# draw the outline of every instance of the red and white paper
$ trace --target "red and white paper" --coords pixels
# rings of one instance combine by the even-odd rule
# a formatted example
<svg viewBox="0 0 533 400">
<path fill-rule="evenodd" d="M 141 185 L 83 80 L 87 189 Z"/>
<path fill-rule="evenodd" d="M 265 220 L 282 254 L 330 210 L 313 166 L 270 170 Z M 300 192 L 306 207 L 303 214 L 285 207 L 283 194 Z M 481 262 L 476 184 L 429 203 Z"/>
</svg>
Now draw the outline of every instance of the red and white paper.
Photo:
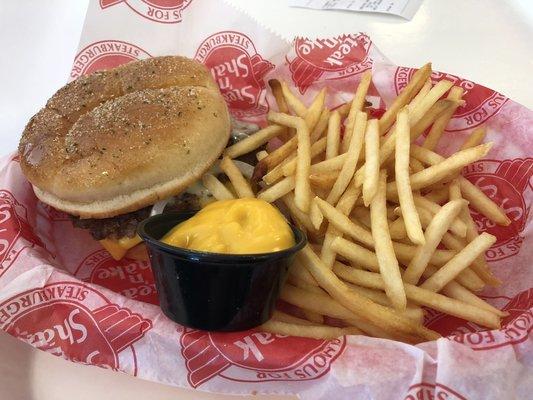
<svg viewBox="0 0 533 400">
<path fill-rule="evenodd" d="M 116 261 L 85 232 L 74 228 L 66 215 L 39 202 L 21 171 L 16 153 L 0 161 L 0 327 L 6 332 L 42 350 L 75 362 L 100 366 L 161 383 L 212 392 L 242 394 L 297 394 L 304 399 L 480 399 L 529 398 L 533 389 L 533 344 L 530 334 L 533 324 L 533 272 L 531 268 L 533 237 L 531 218 L 533 159 L 533 112 L 498 93 L 465 79 L 443 73 L 433 73 L 432 80 L 451 79 L 465 89 L 466 106 L 459 108 L 442 140 L 441 152 L 448 153 L 474 128 L 484 123 L 488 129 L 487 139 L 496 143 L 488 157 L 464 169 L 463 174 L 506 210 L 513 223 L 507 227 L 496 226 L 481 215 L 472 213 L 479 229 L 496 235 L 497 242 L 487 253 L 493 273 L 505 283 L 500 287 L 485 290 L 481 295 L 497 307 L 510 311 L 501 330 L 486 331 L 474 324 L 433 311 L 427 313 L 426 324 L 447 337 L 415 346 L 392 341 L 358 336 L 321 340 L 288 337 L 255 331 L 232 333 L 210 333 L 184 328 L 168 320 L 159 310 L 152 273 L 147 262 L 127 260 Z M 350 99 L 363 71 L 373 68 L 373 84 L 368 98 L 378 110 L 398 93 L 410 78 L 414 70 L 390 64 L 365 34 L 349 34 L 334 38 L 313 39 L 297 38 L 290 44 L 224 2 L 215 0 L 92 0 L 89 8 L 79 50 L 73 65 L 71 79 L 93 71 L 156 55 L 179 54 L 197 59 L 209 66 L 235 118 L 263 123 L 265 114 L 274 103 L 265 89 L 268 78 L 277 77 L 287 81 L 308 100 L 323 86 L 329 87 L 331 108 Z"/>
</svg>

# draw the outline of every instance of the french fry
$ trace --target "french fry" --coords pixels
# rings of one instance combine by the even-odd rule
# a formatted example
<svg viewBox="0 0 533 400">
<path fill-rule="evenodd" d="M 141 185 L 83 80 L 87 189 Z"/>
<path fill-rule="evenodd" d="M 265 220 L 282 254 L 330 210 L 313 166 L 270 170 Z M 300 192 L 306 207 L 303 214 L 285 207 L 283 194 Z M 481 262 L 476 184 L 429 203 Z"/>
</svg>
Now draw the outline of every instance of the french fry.
<svg viewBox="0 0 533 400">
<path fill-rule="evenodd" d="M 447 296 L 472 305 L 481 308 L 485 309 L 501 317 L 505 317 L 509 315 L 509 312 L 504 312 L 489 304 L 456 282 L 452 281 L 443 288 L 441 292 Z"/>
<path fill-rule="evenodd" d="M 354 240 L 370 248 L 374 248 L 374 242 L 371 233 L 367 230 L 353 221 L 348 219 L 340 215 L 333 215 L 331 208 L 327 207 L 324 203 L 318 202 L 324 217 L 340 231 Z M 417 247 L 397 242 L 392 242 L 393 247 L 397 258 L 401 263 L 407 265 L 414 258 Z M 436 250 L 431 256 L 430 263 L 434 265 L 441 266 L 450 260 L 456 253 L 455 251 L 443 250 Z M 331 245 L 335 251 L 347 258 L 354 257 L 341 248 L 353 244 L 343 239 Z M 352 258 L 353 261 L 362 261 L 357 258 Z M 365 265 L 369 268 L 372 268 L 372 265 Z M 369 262 L 373 262 L 373 260 L 366 260 Z"/>
<path fill-rule="evenodd" d="M 364 208 L 364 204 L 363 204 L 359 201 L 360 202 L 356 202 L 356 206 L 352 211 L 351 215 L 353 220 L 358 223 L 362 224 L 368 228 L 372 227 L 371 226 L 370 219 L 370 212 L 368 208 Z"/>
<path fill-rule="evenodd" d="M 315 324 L 322 325 L 324 324 L 324 319 L 322 315 L 313 311 L 307 310 L 302 310 L 304 315 L 308 321 L 309 321 Z"/>
<path fill-rule="evenodd" d="M 309 215 L 312 223 L 315 229 L 319 230 L 322 224 L 323 220 L 323 216 L 315 200 L 320 198 L 319 197 L 315 197 L 310 206 L 310 211 Z"/>
<path fill-rule="evenodd" d="M 439 334 L 419 324 L 414 323 L 407 318 L 399 316 L 389 309 L 373 302 L 358 294 L 352 291 L 338 279 L 336 275 L 323 264 L 308 245 L 300 252 L 306 261 L 305 265 L 322 288 L 323 288 L 335 299 L 341 304 L 357 315 L 365 319 L 379 327 L 386 330 L 396 330 L 403 333 L 420 337 L 423 340 L 434 340 L 440 337 Z"/>
<path fill-rule="evenodd" d="M 340 126 L 341 120 L 339 111 L 333 111 L 330 115 L 328 123 L 327 138 L 326 155 L 326 159 L 330 159 L 337 156 L 339 154 L 340 138 Z"/>
<path fill-rule="evenodd" d="M 463 143 L 460 148 L 460 150 L 463 150 L 469 148 L 474 147 L 482 143 L 486 135 L 486 131 L 485 127 L 481 127 L 476 129 L 466 138 L 466 139 Z"/>
<path fill-rule="evenodd" d="M 421 286 L 422 288 L 436 292 L 440 291 L 443 287 L 451 281 L 460 273 L 468 267 L 478 256 L 482 254 L 495 243 L 496 237 L 485 232 L 484 232 L 465 247 L 451 260 L 425 281 Z"/>
<path fill-rule="evenodd" d="M 500 286 L 502 282 L 493 276 L 487 264 L 484 255 L 479 255 L 471 265 L 471 267 L 476 274 L 487 284 L 493 286 Z M 469 210 L 466 207 L 461 210 L 460 216 L 467 227 L 465 239 L 469 242 L 471 242 L 479 236 L 476 226 L 470 214 Z M 450 199 L 462 199 L 459 180 L 455 179 L 450 185 L 449 189 L 450 195 Z"/>
<path fill-rule="evenodd" d="M 410 134 L 408 109 L 404 109 L 399 112 L 396 125 L 396 144 L 395 173 L 397 189 L 402 214 L 405 224 L 407 235 L 413 244 L 423 245 L 425 241 L 420 221 L 413 199 L 410 181 L 409 169 Z"/>
<path fill-rule="evenodd" d="M 270 152 L 268 156 L 261 160 L 261 164 L 265 166 L 266 169 L 270 171 L 287 159 L 296 150 L 298 141 L 296 136 L 293 137 L 276 149 L 274 151 Z"/>
<path fill-rule="evenodd" d="M 423 196 L 418 195 L 414 195 L 413 197 L 416 207 L 422 207 L 430 211 L 434 214 L 436 214 L 440 211 L 441 207 L 440 205 L 430 200 Z M 466 226 L 464 222 L 457 217 L 454 221 L 452 221 L 449 228 L 451 232 L 460 237 L 465 237 L 466 233 Z"/>
<path fill-rule="evenodd" d="M 410 176 L 411 188 L 414 190 L 421 189 L 448 177 L 453 180 L 453 173 L 459 170 L 465 166 L 480 159 L 486 155 L 492 146 L 492 143 L 487 143 L 473 148 L 460 151 L 454 154 L 440 163 L 429 167 L 424 170 Z M 395 182 L 390 182 L 387 186 L 387 196 L 394 199 L 397 195 L 397 187 Z"/>
<path fill-rule="evenodd" d="M 295 202 L 298 208 L 304 212 L 308 212 L 311 203 L 310 194 L 309 171 L 311 162 L 309 129 L 305 121 L 298 117 L 291 116 L 284 114 L 269 112 L 269 120 L 276 123 L 296 129 L 297 141 L 297 153 L 295 177 L 295 185 L 294 189 L 295 195 Z"/>
<path fill-rule="evenodd" d="M 296 136 L 294 136 L 277 149 L 273 151 L 264 159 L 261 162 L 268 171 L 273 169 L 284 161 L 291 157 L 297 148 L 298 140 Z M 330 110 L 324 109 L 321 113 L 318 121 L 310 136 L 310 141 L 313 143 L 318 140 L 327 126 Z M 277 115 L 281 113 L 273 113 Z M 271 181 L 275 183 L 275 180 Z M 278 178 L 282 176 L 278 176 Z"/>
<path fill-rule="evenodd" d="M 337 178 L 337 174 L 334 170 L 333 172 L 326 173 L 310 174 L 309 178 L 311 186 L 316 187 L 330 191 Z"/>
<path fill-rule="evenodd" d="M 288 208 L 291 215 L 295 220 L 309 232 L 316 232 L 312 223 L 308 215 L 300 210 L 295 203 L 294 194 L 291 192 L 281 198 L 286 207 Z"/>
<path fill-rule="evenodd" d="M 371 300 L 376 303 L 388 307 L 392 307 L 389 299 L 384 292 L 374 289 L 367 288 L 350 283 L 344 282 L 350 289 Z M 416 323 L 423 324 L 424 313 L 421 307 L 417 306 L 418 305 L 409 304 L 405 310 L 400 312 L 396 311 L 398 314 L 410 319 L 416 322 Z"/>
<path fill-rule="evenodd" d="M 465 199 L 469 201 L 470 206 L 480 213 L 499 225 L 506 226 L 510 225 L 511 221 L 507 216 L 505 212 L 489 198 L 485 194 L 483 191 L 466 179 L 460 176 L 459 180 L 462 194 Z"/>
<path fill-rule="evenodd" d="M 310 173 L 324 173 L 332 171 L 340 171 L 344 163 L 346 158 L 346 154 L 341 154 L 331 159 L 322 161 L 311 165 Z M 288 175 L 290 175 L 289 170 L 287 170 Z"/>
<path fill-rule="evenodd" d="M 295 189 L 295 180 L 294 176 L 289 176 L 278 182 L 272 186 L 259 193 L 256 198 L 263 200 L 267 202 L 272 203 L 284 196 L 290 192 Z"/>
<path fill-rule="evenodd" d="M 334 107 L 333 110 L 339 112 L 341 119 L 347 117 L 347 116 L 349 113 L 351 106 L 351 102 L 347 102 L 337 107 Z"/>
<path fill-rule="evenodd" d="M 268 332 L 285 335 L 304 337 L 318 339 L 334 339 L 341 336 L 348 335 L 358 335 L 363 333 L 361 330 L 355 327 L 341 328 L 323 325 L 300 325 L 274 320 L 271 319 L 256 329 Z"/>
<path fill-rule="evenodd" d="M 423 144 L 423 147 L 432 150 L 435 148 L 447 125 L 453 115 L 460 104 L 459 102 L 461 99 L 464 91 L 461 87 L 455 86 L 451 88 L 447 98 L 448 99 L 453 101 L 453 106 L 451 107 L 441 115 L 439 117 L 434 123 Z"/>
<path fill-rule="evenodd" d="M 353 209 L 354 205 L 360 194 L 360 190 L 354 186 L 351 186 L 343 193 L 335 209 L 328 203 L 320 199 L 314 199 L 323 216 L 325 210 L 332 208 L 341 215 L 347 217 Z M 335 260 L 335 251 L 331 248 L 331 244 L 337 236 L 342 236 L 342 234 L 334 225 L 330 223 L 327 228 L 324 239 L 320 255 L 320 258 L 327 268 L 331 268 Z M 328 205 L 325 209 L 320 205 Z"/>
<path fill-rule="evenodd" d="M 290 111 L 285 99 L 282 89 L 280 81 L 276 79 L 270 79 L 268 83 L 272 94 L 276 102 L 279 112 L 288 114 Z M 279 136 L 279 137 L 284 143 L 291 138 L 295 133 L 293 129 L 289 129 L 285 127 L 282 127 L 282 131 Z"/>
<path fill-rule="evenodd" d="M 383 277 L 385 284 L 385 290 L 395 309 L 402 311 L 406 309 L 406 298 L 398 262 L 396 258 L 391 238 L 388 229 L 388 224 L 386 206 L 386 173 L 381 171 L 379 180 L 378 189 L 370 205 L 371 225 L 372 235 L 380 272 Z"/>
<path fill-rule="evenodd" d="M 305 105 L 294 95 L 285 82 L 281 82 L 281 87 L 283 95 L 288 106 L 296 115 L 300 117 L 304 117 L 307 113 L 307 109 Z"/>
<path fill-rule="evenodd" d="M 379 160 L 379 148 L 380 142 L 379 125 L 377 120 L 368 120 L 365 136 L 365 164 L 363 188 L 363 195 L 364 205 L 368 208 L 377 190 L 379 179 L 379 169 L 380 165 Z"/>
<path fill-rule="evenodd" d="M 258 148 L 266 143 L 271 139 L 279 135 L 283 132 L 283 127 L 276 125 L 271 125 L 265 128 L 264 128 L 231 146 L 226 148 L 224 152 L 224 155 L 230 158 L 236 158 L 240 156 L 248 153 Z"/>
<path fill-rule="evenodd" d="M 331 249 L 336 253 L 355 263 L 358 265 L 375 272 L 379 272 L 379 265 L 376 253 L 348 240 L 338 237 L 331 242 Z"/>
<path fill-rule="evenodd" d="M 324 132 L 326 132 L 330 114 L 331 114 L 330 110 L 326 108 L 324 108 L 321 113 L 318 121 L 316 125 L 313 130 L 311 130 L 310 138 L 312 143 L 316 142 L 317 140 L 323 136 Z"/>
<path fill-rule="evenodd" d="M 324 200 L 318 199 L 314 199 L 326 219 L 339 231 L 353 238 L 368 247 L 374 247 L 374 240 L 371 233 L 369 231 L 352 221 L 343 213 Z"/>
<path fill-rule="evenodd" d="M 351 103 L 350 111 L 346 120 L 346 127 L 342 141 L 341 146 L 341 152 L 345 154 L 348 150 L 354 132 L 354 128 L 355 120 L 357 113 L 363 111 L 364 104 L 366 95 L 368 91 L 369 86 L 371 82 L 371 70 L 364 72 L 361 78 L 361 80 L 357 88 L 353 99 Z"/>
<path fill-rule="evenodd" d="M 214 175 L 210 174 L 205 174 L 202 178 L 202 182 L 204 186 L 208 189 L 215 199 L 219 200 L 223 200 L 234 199 L 233 195 Z"/>
<path fill-rule="evenodd" d="M 414 107 L 410 109 L 410 122 L 411 126 L 415 126 L 424 115 L 452 85 L 451 81 L 442 80 L 436 84 L 424 98 Z M 380 165 L 383 165 L 391 156 L 394 152 L 395 148 L 395 127 L 393 127 L 385 139 L 380 148 Z M 354 178 L 354 184 L 358 186 L 362 185 L 364 177 L 364 170 L 365 166 L 363 164 L 356 172 Z M 380 132 L 384 132 L 381 129 L 381 122 L 385 114 L 384 114 L 380 120 Z M 395 117 L 400 108 L 394 112 Z M 417 138 L 411 137 L 412 142 Z"/>
<path fill-rule="evenodd" d="M 500 328 L 500 322 L 497 315 L 485 309 L 476 307 L 471 305 L 422 288 L 406 283 L 405 286 L 405 291 L 408 298 L 418 304 L 432 308 L 450 315 L 470 321 L 489 328 L 496 329 Z M 359 270 L 343 266 L 337 262 L 332 269 L 339 277 L 354 284 L 382 290 L 386 287 L 382 277 L 378 274 L 371 272 Z"/>
<path fill-rule="evenodd" d="M 393 222 L 389 224 L 389 232 L 391 236 L 392 239 L 397 240 L 404 239 L 406 236 L 406 230 L 403 218 L 401 217 L 396 218 Z"/>
<path fill-rule="evenodd" d="M 283 301 L 296 306 L 302 309 L 308 309 L 327 316 L 344 320 L 351 325 L 357 326 L 365 332 L 376 337 L 382 337 L 401 340 L 410 343 L 414 343 L 420 340 L 410 335 L 403 334 L 395 330 L 379 328 L 358 316 L 345 307 L 340 304 L 328 295 L 321 295 L 307 291 L 301 288 L 286 284 L 281 292 L 280 297 Z"/>
<path fill-rule="evenodd" d="M 451 223 L 456 217 L 464 206 L 465 202 L 460 200 L 456 200 L 450 202 L 443 206 L 435 216 L 427 228 L 425 234 L 425 243 L 417 248 L 415 255 L 408 265 L 403 275 L 403 279 L 406 283 L 417 284 L 427 266 L 430 261 L 431 256 L 437 248 L 444 234 L 448 229 Z"/>
<path fill-rule="evenodd" d="M 426 83 L 431 73 L 431 64 L 429 63 L 417 70 L 407 85 L 393 102 L 386 112 L 382 116 L 379 121 L 380 132 L 383 133 L 387 131 L 393 124 L 396 119 L 396 114 L 406 105 L 410 102 Z"/>
<path fill-rule="evenodd" d="M 288 282 L 293 285 L 316 294 L 327 295 L 327 293 L 317 285 L 310 284 L 303 280 L 299 279 L 296 275 L 291 273 L 288 278 Z M 305 268 L 304 271 L 308 272 Z"/>
<path fill-rule="evenodd" d="M 498 206 L 479 189 L 465 178 L 459 176 L 459 180 L 463 197 L 468 200 L 471 206 L 489 219 L 498 224 L 504 226 L 508 226 L 511 222 L 503 210 Z M 423 149 L 418 146 L 413 145 L 411 149 L 411 155 L 420 160 L 420 161 L 429 165 L 436 165 L 446 160 L 442 156 L 427 149 Z"/>
<path fill-rule="evenodd" d="M 316 281 L 306 268 L 302 265 L 297 256 L 290 268 L 290 274 L 295 276 L 296 279 L 303 282 L 308 285 L 312 286 L 316 286 L 318 289 L 318 284 Z"/>
<path fill-rule="evenodd" d="M 431 78 L 428 78 L 420 90 L 416 95 L 409 103 L 407 106 L 410 109 L 412 109 L 418 105 L 424 97 L 428 94 L 432 87 L 432 85 Z"/>
<path fill-rule="evenodd" d="M 423 164 L 418 160 L 416 158 L 410 157 L 409 160 L 409 168 L 412 173 L 414 173 L 422 171 L 424 168 Z"/>
<path fill-rule="evenodd" d="M 319 120 L 324 107 L 325 98 L 326 94 L 326 88 L 322 88 L 319 92 L 315 97 L 307 111 L 304 117 L 304 120 L 308 128 L 308 131 L 311 132 L 314 130 Z"/>
<path fill-rule="evenodd" d="M 281 169 L 280 177 L 284 175 L 287 176 L 294 175 L 295 171 L 296 171 L 297 157 L 293 156 L 288 162 L 279 165 L 270 172 L 274 173 L 277 168 Z M 312 159 L 323 153 L 326 147 L 326 138 L 321 138 L 315 142 L 311 146 L 311 159 Z M 270 171 L 264 178 L 264 182 L 268 183 L 267 181 L 269 177 Z M 325 170 L 321 172 L 330 172 Z M 309 172 L 314 172 L 313 170 Z"/>
<path fill-rule="evenodd" d="M 256 152 L 256 158 L 259 162 L 260 161 L 266 157 L 268 156 L 268 152 L 264 150 L 263 150 Z"/>
<path fill-rule="evenodd" d="M 425 198 L 435 203 L 440 204 L 447 202 L 449 199 L 449 193 L 448 184 L 444 184 L 446 185 L 440 185 L 440 187 L 432 190 L 428 193 L 424 195 Z"/>
<path fill-rule="evenodd" d="M 272 320 L 300 325 L 313 325 L 313 323 L 307 320 L 300 318 L 294 316 L 283 312 L 278 310 L 274 310 L 272 317 Z"/>
<path fill-rule="evenodd" d="M 358 112 L 355 117 L 354 130 L 353 136 L 349 148 L 346 153 L 345 161 L 337 179 L 332 189 L 326 200 L 332 204 L 336 204 L 342 194 L 352 179 L 363 143 L 367 117 L 366 113 L 362 112 Z"/>
<path fill-rule="evenodd" d="M 280 81 L 276 79 L 270 79 L 268 82 L 272 94 L 275 99 L 276 103 L 278 107 L 278 111 L 282 113 L 289 113 L 289 108 L 285 99 Z"/>
<path fill-rule="evenodd" d="M 424 132 L 442 115 L 448 111 L 456 106 L 459 103 L 448 100 L 438 100 L 421 118 L 411 129 L 411 137 L 413 141 L 420 136 Z"/>
<path fill-rule="evenodd" d="M 255 197 L 253 192 L 248 182 L 239 169 L 231 159 L 225 156 L 220 163 L 220 167 L 223 172 L 227 175 L 233 186 L 239 198 L 251 198 Z"/>
</svg>

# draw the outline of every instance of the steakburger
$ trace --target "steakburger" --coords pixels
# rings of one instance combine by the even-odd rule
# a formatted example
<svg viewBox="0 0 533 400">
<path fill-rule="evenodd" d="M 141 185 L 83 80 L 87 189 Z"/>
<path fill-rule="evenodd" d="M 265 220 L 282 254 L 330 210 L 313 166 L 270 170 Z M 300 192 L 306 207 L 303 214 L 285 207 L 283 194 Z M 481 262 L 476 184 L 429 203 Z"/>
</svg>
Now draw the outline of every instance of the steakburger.
<svg viewBox="0 0 533 400">
<path fill-rule="evenodd" d="M 71 215 L 75 226 L 88 229 L 116 259 L 122 258 L 128 250 L 141 242 L 136 233 L 136 225 L 149 215 L 154 204 L 182 193 L 195 182 L 215 163 L 227 144 L 230 136 L 230 117 L 224 99 L 206 67 L 199 63 L 183 57 L 169 56 L 134 62 L 113 69 L 101 71 L 81 77 L 58 90 L 41 110 L 30 120 L 23 133 L 19 146 L 22 170 L 33 186 L 36 195 L 42 202 Z M 195 195 L 183 194 L 172 204 L 181 208 L 197 208 Z"/>
</svg>

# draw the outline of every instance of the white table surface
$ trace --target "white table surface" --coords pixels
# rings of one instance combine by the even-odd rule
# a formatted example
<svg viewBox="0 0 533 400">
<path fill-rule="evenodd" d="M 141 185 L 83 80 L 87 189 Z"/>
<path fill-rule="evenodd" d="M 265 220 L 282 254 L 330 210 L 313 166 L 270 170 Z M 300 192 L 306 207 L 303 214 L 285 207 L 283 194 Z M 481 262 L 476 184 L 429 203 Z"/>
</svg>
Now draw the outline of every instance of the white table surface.
<svg viewBox="0 0 533 400">
<path fill-rule="evenodd" d="M 533 0 L 425 0 L 412 21 L 390 16 L 329 11 L 319 11 L 287 8 L 285 0 L 229 0 L 264 24 L 288 38 L 298 35 L 320 36 L 359 31 L 367 32 L 384 54 L 399 65 L 418 66 L 432 60 L 434 68 L 464 77 L 499 91 L 526 106 L 533 108 L 533 94 L 530 75 L 533 69 Z M 26 122 L 45 102 L 54 91 L 65 83 L 75 54 L 88 0 L 38 0 L 14 1 L 0 0 L 0 50 L 2 54 L 0 65 L 0 156 L 14 150 Z M 155 384 L 97 368 L 76 365 L 36 350 L 0 332 L 0 399 L 20 400 L 121 399 L 233 399 L 242 397 L 212 395 Z M 261 396 L 250 396 L 258 400 L 268 398 Z"/>
</svg>

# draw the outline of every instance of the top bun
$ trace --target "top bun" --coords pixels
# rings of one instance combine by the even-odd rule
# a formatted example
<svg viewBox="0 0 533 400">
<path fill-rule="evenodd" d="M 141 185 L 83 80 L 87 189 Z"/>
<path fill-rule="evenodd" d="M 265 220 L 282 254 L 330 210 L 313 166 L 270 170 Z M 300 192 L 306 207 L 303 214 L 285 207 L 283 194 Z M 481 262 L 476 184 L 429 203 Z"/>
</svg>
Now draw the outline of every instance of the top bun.
<svg viewBox="0 0 533 400">
<path fill-rule="evenodd" d="M 19 146 L 22 170 L 32 184 L 39 199 L 53 207 L 83 218 L 106 218 L 137 210 L 165 198 L 178 194 L 199 178 L 217 159 L 227 144 L 230 132 L 230 119 L 224 100 L 206 68 L 198 62 L 182 57 L 159 57 L 132 63 L 79 78 L 60 89 L 30 121 L 24 130 Z"/>
</svg>

